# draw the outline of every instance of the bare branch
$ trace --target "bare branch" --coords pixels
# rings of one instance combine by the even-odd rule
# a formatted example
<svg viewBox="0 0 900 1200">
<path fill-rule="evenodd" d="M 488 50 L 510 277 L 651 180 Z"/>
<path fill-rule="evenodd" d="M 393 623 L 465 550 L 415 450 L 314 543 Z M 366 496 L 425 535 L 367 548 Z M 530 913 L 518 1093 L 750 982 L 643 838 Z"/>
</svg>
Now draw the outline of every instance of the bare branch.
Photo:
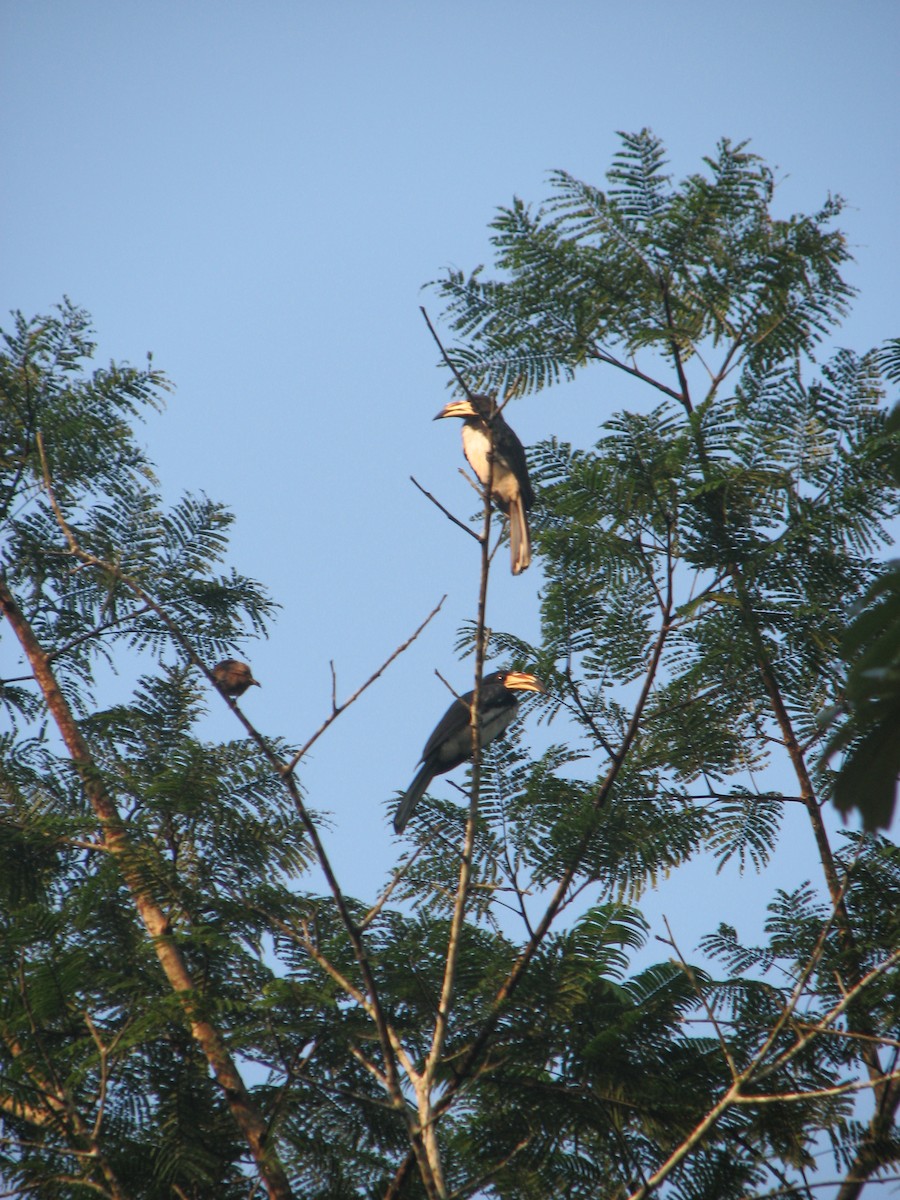
<svg viewBox="0 0 900 1200">
<path fill-rule="evenodd" d="M 298 764 L 328 727 L 368 689 L 401 654 L 411 645 L 440 610 L 446 598 L 445 594 L 412 634 L 396 648 L 354 693 L 339 706 L 332 697 L 332 711 L 315 732 L 294 755 L 289 763 L 279 766 L 279 772 L 285 777 L 291 774 Z M 244 721 L 245 725 L 249 728 L 251 723 Z"/>
<path fill-rule="evenodd" d="M 678 964 L 687 977 L 702 1005 L 707 1014 L 707 1018 L 715 1031 L 722 1054 L 728 1066 L 732 1079 L 736 1079 L 738 1074 L 737 1068 L 714 1012 L 703 990 L 700 986 L 695 973 L 683 956 L 674 938 L 668 919 L 664 914 L 663 918 L 668 935 L 668 939 L 659 939 L 670 946 L 676 955 Z"/>
<path fill-rule="evenodd" d="M 735 1099 L 735 1103 L 739 1105 L 764 1104 L 795 1102 L 838 1096 L 854 1092 L 873 1089 L 875 1086 L 900 1080 L 900 1073 L 893 1072 L 876 1079 L 859 1079 L 827 1088 L 785 1093 L 763 1094 L 742 1094 Z"/>
<path fill-rule="evenodd" d="M 84 1018 L 92 1038 L 97 1048 L 99 1060 L 99 1091 L 97 1112 L 91 1136 L 93 1143 L 99 1139 L 104 1117 L 107 1087 L 108 1049 L 103 1042 L 89 1013 L 85 1012 Z"/>
<path fill-rule="evenodd" d="M 472 393 L 462 376 L 449 357 L 443 345 L 432 324 L 424 306 L 420 306 L 420 310 L 423 316 L 427 326 L 441 353 L 442 359 L 451 371 L 456 379 L 460 387 L 470 400 L 472 396 Z"/>
<path fill-rule="evenodd" d="M 775 1200 L 779 1197 L 790 1195 L 796 1191 L 796 1185 L 786 1184 L 782 1187 L 762 1193 L 755 1200 Z M 804 1188 L 808 1191 L 839 1187 L 842 1181 L 838 1180 L 818 1180 L 804 1183 Z M 885 1183 L 900 1182 L 900 1175 L 879 1175 L 879 1183 Z M 841 1192 L 835 1195 L 841 1196 Z"/>
<path fill-rule="evenodd" d="M 359 925 L 360 930 L 364 931 L 380 912 L 400 882 L 408 872 L 423 850 L 423 846 L 419 846 L 407 860 L 395 869 L 392 879 L 373 906 L 368 911 Z"/>
<path fill-rule="evenodd" d="M 430 500 L 448 519 L 480 543 L 483 535 L 478 533 L 455 516 L 430 493 L 418 483 L 414 476 L 410 475 L 410 479 L 420 492 Z"/>
<path fill-rule="evenodd" d="M 589 349 L 589 355 L 597 361 L 606 363 L 648 384 L 673 399 L 680 402 L 681 397 L 679 392 L 642 371 L 635 366 L 629 366 L 608 352 L 595 345 L 591 345 Z"/>
</svg>

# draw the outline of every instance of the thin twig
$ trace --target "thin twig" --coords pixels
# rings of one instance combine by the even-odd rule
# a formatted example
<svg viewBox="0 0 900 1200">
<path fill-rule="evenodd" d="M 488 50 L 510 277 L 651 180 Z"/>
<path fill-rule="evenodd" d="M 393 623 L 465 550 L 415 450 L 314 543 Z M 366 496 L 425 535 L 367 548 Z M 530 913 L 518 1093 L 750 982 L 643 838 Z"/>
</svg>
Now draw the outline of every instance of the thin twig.
<svg viewBox="0 0 900 1200">
<path fill-rule="evenodd" d="M 791 1195 L 796 1189 L 796 1185 L 786 1184 L 782 1187 L 758 1194 L 753 1200 L 774 1200 L 778 1197 Z M 839 1187 L 844 1181 L 840 1180 L 819 1180 L 803 1183 L 807 1190 Z M 883 1183 L 900 1182 L 900 1175 L 879 1175 L 878 1182 Z"/>
<path fill-rule="evenodd" d="M 366 1058 L 358 1047 L 350 1043 L 349 1048 L 351 1055 L 362 1065 L 365 1070 L 371 1074 L 386 1091 L 389 1090 L 386 1077 L 375 1065 Z"/>
<path fill-rule="evenodd" d="M 99 1138 L 104 1118 L 107 1089 L 108 1047 L 104 1045 L 89 1013 L 85 1012 L 84 1019 L 93 1040 L 97 1048 L 99 1060 L 99 1091 L 97 1112 L 91 1136 L 92 1143 L 96 1144 Z"/>
<path fill-rule="evenodd" d="M 600 362 L 604 362 L 648 384 L 673 399 L 680 402 L 681 396 L 676 390 L 648 375 L 636 367 L 627 365 L 608 352 L 595 345 L 591 345 L 588 349 L 589 356 Z"/>
<path fill-rule="evenodd" d="M 265 917 L 274 927 L 302 948 L 341 989 L 362 1008 L 378 1027 L 383 1021 L 387 1039 L 412 1081 L 418 1077 L 415 1067 L 404 1051 L 401 1040 L 379 1011 L 377 993 L 373 1000 L 367 978 L 368 996 L 348 979 L 319 949 L 305 921 L 301 920 L 302 930 L 298 931 L 288 924 L 256 904 L 254 909 Z M 395 1109 L 397 1105 L 392 1089 L 391 1072 L 393 1061 L 390 1055 L 385 1055 L 387 1068 L 384 1078 L 390 1085 L 387 1089 Z M 368 959 L 362 973 L 365 979 L 369 973 Z"/>
<path fill-rule="evenodd" d="M 900 1079 L 900 1073 L 893 1072 L 876 1079 L 864 1078 L 826 1088 L 786 1093 L 760 1094 L 756 1095 L 743 1093 L 734 1100 L 737 1105 L 784 1103 L 834 1097 L 853 1092 L 872 1089 L 877 1085 L 893 1082 Z"/>
<path fill-rule="evenodd" d="M 436 667 L 434 671 L 435 676 L 440 680 L 456 700 L 460 700 L 461 696 Z M 450 782 L 460 791 L 465 793 L 467 800 L 470 794 L 468 790 L 463 788 L 451 780 Z"/>
<path fill-rule="evenodd" d="M 451 371 L 456 379 L 459 385 L 469 399 L 471 400 L 473 394 L 458 370 L 449 357 L 443 345 L 432 324 L 424 306 L 420 306 L 420 310 L 423 316 L 427 326 L 441 353 L 442 359 Z"/>
<path fill-rule="evenodd" d="M 485 1184 L 489 1183 L 514 1157 L 532 1141 L 535 1136 L 533 1132 L 523 1137 L 509 1152 L 492 1167 L 474 1180 L 467 1183 L 450 1194 L 449 1200 L 460 1200 L 464 1197 L 472 1196 L 481 1192 Z"/>
<path fill-rule="evenodd" d="M 410 1151 L 399 1165 L 384 1195 L 383 1200 L 398 1200 L 402 1188 L 406 1178 L 413 1166 L 416 1160 L 412 1151 Z"/>
<path fill-rule="evenodd" d="M 716 1034 L 722 1054 L 728 1066 L 732 1079 L 736 1079 L 738 1074 L 736 1064 L 729 1050 L 727 1042 L 704 992 L 700 986 L 695 973 L 683 956 L 675 940 L 668 918 L 664 914 L 663 919 L 668 935 L 667 943 L 676 954 L 678 963 L 685 974 L 699 999 Z"/>
<path fill-rule="evenodd" d="M 362 695 L 407 648 L 411 645 L 440 610 L 446 598 L 445 594 L 412 634 L 396 648 L 355 692 L 343 704 L 337 705 L 333 695 L 332 702 L 332 711 L 315 732 L 292 758 L 289 763 L 280 765 L 279 770 L 283 777 L 290 775 L 312 746 L 334 721 Z M 244 723 L 249 726 L 249 722 Z"/>
<path fill-rule="evenodd" d="M 390 883 L 384 890 L 379 898 L 366 914 L 359 924 L 360 931 L 364 931 L 380 912 L 401 880 L 407 873 L 423 850 L 423 846 L 420 845 L 408 860 L 395 869 L 393 877 Z"/>
<path fill-rule="evenodd" d="M 478 533 L 455 516 L 429 492 L 418 483 L 414 476 L 410 475 L 410 480 L 423 495 L 427 498 L 451 521 L 480 543 L 482 540 L 482 535 Z"/>
</svg>

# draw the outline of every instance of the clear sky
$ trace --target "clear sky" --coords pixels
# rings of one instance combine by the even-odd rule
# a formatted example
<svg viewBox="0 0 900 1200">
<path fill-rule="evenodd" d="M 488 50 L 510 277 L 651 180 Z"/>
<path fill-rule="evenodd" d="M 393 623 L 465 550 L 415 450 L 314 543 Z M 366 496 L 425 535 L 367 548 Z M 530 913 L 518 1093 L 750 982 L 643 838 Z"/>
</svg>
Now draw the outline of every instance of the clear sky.
<svg viewBox="0 0 900 1200">
<path fill-rule="evenodd" d="M 475 544 L 450 525 L 409 484 L 410 474 L 465 514 L 472 496 L 455 471 L 461 463 L 458 428 L 430 422 L 444 397 L 444 378 L 417 306 L 437 303 L 420 287 L 451 265 L 469 269 L 489 258 L 487 222 L 514 194 L 535 202 L 547 195 L 546 172 L 557 167 L 599 184 L 617 146 L 615 131 L 650 127 L 665 140 L 676 177 L 696 170 L 721 136 L 744 140 L 779 170 L 782 211 L 813 210 L 833 191 L 851 202 L 842 219 L 857 255 L 849 274 L 861 295 L 837 342 L 862 350 L 900 332 L 897 298 L 900 4 L 893 0 L 757 0 L 753 3 L 655 0 L 456 0 L 452 3 L 116 0 L 2 0 L 0 38 L 0 311 L 44 312 L 65 294 L 93 313 L 101 356 L 141 362 L 149 349 L 177 386 L 165 415 L 148 420 L 145 438 L 168 495 L 203 490 L 237 512 L 232 561 L 267 584 L 284 609 L 269 641 L 246 648 L 262 687 L 245 705 L 262 730 L 301 743 L 329 711 L 333 658 L 343 698 L 409 634 L 444 592 L 449 598 L 438 621 L 317 747 L 303 774 L 313 804 L 334 814 L 331 841 L 346 889 L 370 896 L 397 857 L 384 802 L 408 783 L 425 739 L 448 701 L 436 667 L 462 690 L 471 670 L 455 660 L 456 626 L 474 612 L 477 588 Z M 525 444 L 552 434 L 585 443 L 612 412 L 632 400 L 619 381 L 595 371 L 579 384 L 519 401 L 510 417 Z M 754 881 L 698 869 L 676 885 L 664 883 L 651 908 L 669 913 L 687 948 L 721 914 L 735 920 Z M 492 580 L 490 624 L 536 639 L 539 566 L 516 580 L 500 569 Z M 219 736 L 237 735 L 227 713 L 214 715 L 209 730 Z M 110 680 L 108 700 L 121 700 L 126 681 Z"/>
</svg>

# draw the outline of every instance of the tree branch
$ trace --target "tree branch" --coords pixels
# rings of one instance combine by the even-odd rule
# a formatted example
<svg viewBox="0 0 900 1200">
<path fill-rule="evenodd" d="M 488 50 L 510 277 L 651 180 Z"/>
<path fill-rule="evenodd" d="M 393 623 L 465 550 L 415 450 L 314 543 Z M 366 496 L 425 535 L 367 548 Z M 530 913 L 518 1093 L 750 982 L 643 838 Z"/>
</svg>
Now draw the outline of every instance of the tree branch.
<svg viewBox="0 0 900 1200">
<path fill-rule="evenodd" d="M 410 475 L 410 479 L 420 492 L 424 495 L 452 522 L 477 541 L 481 543 L 483 535 L 477 533 L 470 527 L 456 517 L 428 491 L 419 484 L 415 477 Z"/>
<path fill-rule="evenodd" d="M 422 1132 L 430 1153 L 432 1170 L 441 1198 L 446 1196 L 438 1144 L 433 1094 L 436 1070 L 442 1055 L 448 1027 L 466 907 L 469 898 L 480 791 L 482 756 L 480 713 L 482 682 L 486 652 L 486 608 L 491 559 L 490 542 L 494 464 L 492 427 L 488 425 L 491 448 L 487 456 L 488 471 L 483 490 L 483 531 L 480 540 L 481 560 L 475 642 L 474 685 L 469 715 L 472 746 L 472 761 L 469 806 L 460 859 L 459 877 L 450 926 L 443 978 L 431 1046 L 424 1066 L 421 1090 L 417 1089 Z"/>
<path fill-rule="evenodd" d="M 464 393 L 471 400 L 473 394 L 462 376 L 449 357 L 442 343 L 435 330 L 424 306 L 420 306 L 420 311 L 432 336 L 440 351 L 443 360 L 453 374 Z"/>
<path fill-rule="evenodd" d="M 279 773 L 284 777 L 291 774 L 299 763 L 319 738 L 338 717 L 357 700 L 418 637 L 441 609 L 446 598 L 445 594 L 412 634 L 398 646 L 350 697 L 340 705 L 336 704 L 332 694 L 332 711 L 315 732 L 293 756 L 288 763 L 279 765 Z M 250 721 L 244 720 L 245 727 L 252 728 Z"/>
</svg>

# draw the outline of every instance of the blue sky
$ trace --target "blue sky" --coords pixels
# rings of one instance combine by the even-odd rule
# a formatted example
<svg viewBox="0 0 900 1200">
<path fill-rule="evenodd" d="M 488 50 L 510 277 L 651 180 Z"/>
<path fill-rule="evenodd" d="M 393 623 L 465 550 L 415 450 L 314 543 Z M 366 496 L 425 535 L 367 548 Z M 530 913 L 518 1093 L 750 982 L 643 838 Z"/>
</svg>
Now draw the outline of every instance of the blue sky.
<svg viewBox="0 0 900 1200">
<path fill-rule="evenodd" d="M 600 184 L 617 145 L 615 131 L 650 127 L 665 140 L 676 177 L 697 169 L 721 136 L 744 140 L 779 170 L 781 210 L 811 210 L 836 191 L 851 203 L 843 219 L 857 258 L 848 275 L 861 293 L 837 343 L 862 350 L 900 332 L 897 301 L 900 6 L 892 0 L 757 0 L 756 4 L 625 2 L 340 3 L 2 0 L 0 7 L 0 134 L 3 156 L 0 311 L 44 312 L 66 293 L 95 317 L 101 356 L 141 362 L 149 349 L 177 386 L 165 415 L 149 419 L 144 436 L 168 496 L 202 490 L 236 511 L 233 562 L 266 583 L 284 608 L 270 639 L 246 650 L 264 687 L 248 697 L 247 709 L 263 730 L 301 743 L 329 711 L 333 658 L 341 697 L 351 692 L 448 592 L 444 613 L 371 694 L 343 717 L 317 747 L 303 774 L 313 805 L 333 813 L 332 846 L 347 890 L 371 895 L 397 857 L 383 802 L 408 783 L 427 735 L 448 701 L 435 667 L 462 689 L 470 674 L 452 652 L 458 623 L 473 613 L 478 588 L 473 543 L 449 525 L 410 485 L 409 474 L 463 512 L 472 497 L 458 475 L 459 430 L 430 422 L 444 396 L 444 378 L 417 306 L 439 307 L 420 287 L 450 265 L 469 269 L 489 258 L 488 221 L 514 195 L 538 202 L 554 167 Z M 526 444 L 551 434 L 585 443 L 610 414 L 632 400 L 619 381 L 596 372 L 576 384 L 518 402 L 511 420 Z M 756 881 L 698 868 L 652 900 L 690 948 L 712 912 L 742 911 Z M 538 568 L 517 579 L 494 573 L 489 623 L 536 638 Z M 407 717 L 400 706 L 404 689 L 419 689 L 421 707 Z M 234 735 L 227 712 L 210 717 L 211 734 Z M 119 699 L 127 681 L 110 679 L 108 700 Z M 697 889 L 709 892 L 697 927 Z M 812 840 L 798 825 L 797 845 Z"/>
</svg>

